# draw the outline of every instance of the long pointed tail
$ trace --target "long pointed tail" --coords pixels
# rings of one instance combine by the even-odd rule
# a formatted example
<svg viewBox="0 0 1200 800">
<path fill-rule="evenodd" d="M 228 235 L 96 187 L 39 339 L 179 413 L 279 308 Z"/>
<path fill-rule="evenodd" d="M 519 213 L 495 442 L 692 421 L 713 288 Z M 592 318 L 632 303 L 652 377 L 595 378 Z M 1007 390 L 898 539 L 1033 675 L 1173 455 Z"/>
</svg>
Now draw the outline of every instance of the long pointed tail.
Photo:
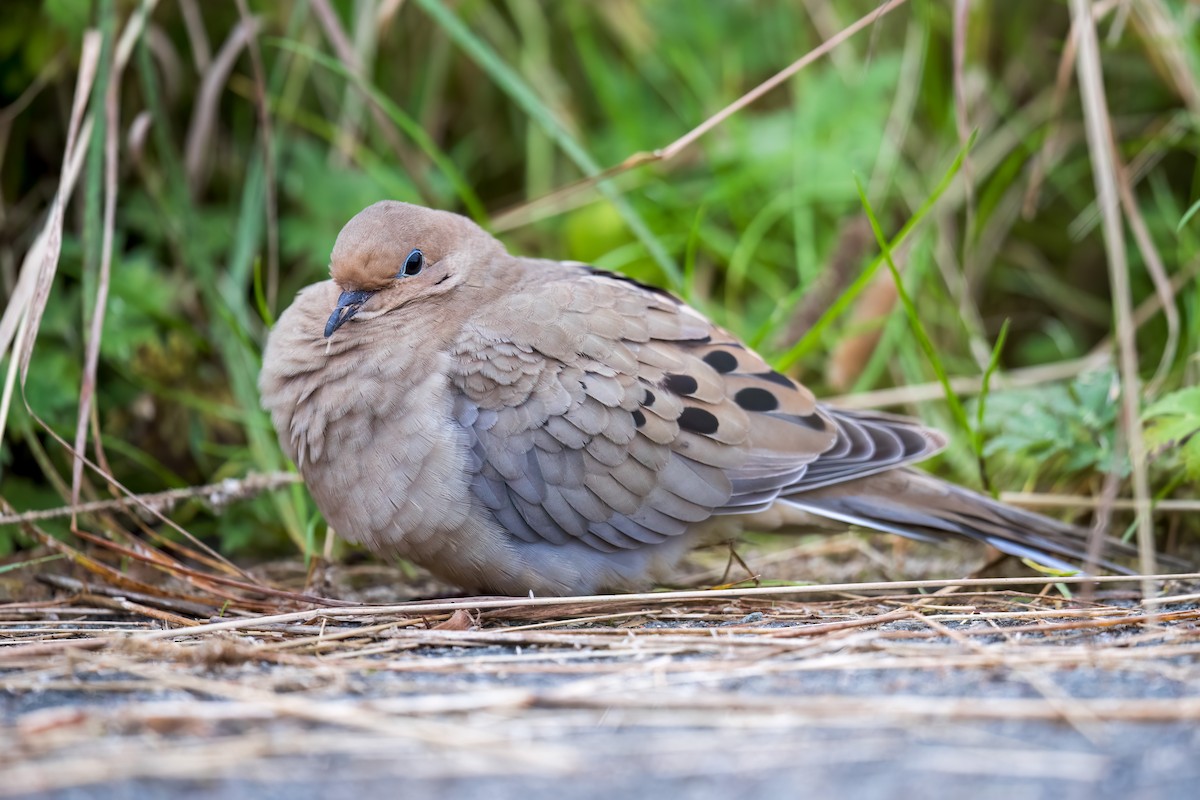
<svg viewBox="0 0 1200 800">
<path fill-rule="evenodd" d="M 1088 531 L 1041 515 L 1004 504 L 972 491 L 946 482 L 918 470 L 903 468 L 814 490 L 781 497 L 780 501 L 816 515 L 924 541 L 940 541 L 960 537 L 987 543 L 1008 554 L 1031 559 L 1050 568 L 1078 570 L 1088 558 Z M 1134 571 L 1110 560 L 1113 555 L 1127 556 L 1136 555 L 1136 548 L 1107 537 L 1098 565 L 1110 570 L 1130 575 Z"/>
</svg>

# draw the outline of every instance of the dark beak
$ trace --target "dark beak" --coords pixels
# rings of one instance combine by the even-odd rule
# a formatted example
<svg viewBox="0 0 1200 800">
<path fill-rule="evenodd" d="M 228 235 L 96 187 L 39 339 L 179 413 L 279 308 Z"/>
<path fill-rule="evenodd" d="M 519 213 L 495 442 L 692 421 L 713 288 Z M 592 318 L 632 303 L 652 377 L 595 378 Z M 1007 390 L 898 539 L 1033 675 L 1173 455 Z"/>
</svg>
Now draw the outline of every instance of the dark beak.
<svg viewBox="0 0 1200 800">
<path fill-rule="evenodd" d="M 342 325 L 359 311 L 364 303 L 376 292 L 372 291 L 345 291 L 340 294 L 337 304 L 327 322 L 324 332 L 325 339 L 329 337 Z"/>
</svg>

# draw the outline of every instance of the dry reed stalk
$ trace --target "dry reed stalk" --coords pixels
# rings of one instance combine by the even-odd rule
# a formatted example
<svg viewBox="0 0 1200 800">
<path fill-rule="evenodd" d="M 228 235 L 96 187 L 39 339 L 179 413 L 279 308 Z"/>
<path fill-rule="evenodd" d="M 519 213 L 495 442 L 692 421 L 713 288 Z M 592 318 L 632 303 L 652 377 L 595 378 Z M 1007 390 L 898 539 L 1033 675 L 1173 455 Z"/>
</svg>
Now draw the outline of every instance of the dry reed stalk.
<svg viewBox="0 0 1200 800">
<path fill-rule="evenodd" d="M 1120 205 L 1118 167 L 1114 160 L 1113 149 L 1116 145 L 1108 110 L 1096 31 L 1090 4 L 1087 0 L 1071 0 L 1070 9 L 1077 28 L 1077 69 L 1084 110 L 1085 126 L 1102 220 L 1116 322 L 1119 372 L 1121 377 L 1121 419 L 1131 461 L 1134 498 L 1138 505 L 1136 512 L 1139 555 L 1142 571 L 1155 572 L 1156 557 L 1150 508 L 1150 494 L 1140 417 L 1141 385 L 1139 374 L 1128 264 Z M 1147 580 L 1142 586 L 1143 596 L 1152 598 L 1157 588 Z"/>
</svg>

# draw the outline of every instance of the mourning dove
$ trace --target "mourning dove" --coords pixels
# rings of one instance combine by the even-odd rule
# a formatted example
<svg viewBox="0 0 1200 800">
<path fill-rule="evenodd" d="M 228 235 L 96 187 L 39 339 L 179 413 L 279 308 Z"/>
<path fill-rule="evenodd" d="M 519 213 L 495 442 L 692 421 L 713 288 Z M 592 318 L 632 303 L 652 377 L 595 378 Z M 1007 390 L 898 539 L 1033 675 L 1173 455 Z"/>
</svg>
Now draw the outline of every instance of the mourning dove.
<svg viewBox="0 0 1200 800">
<path fill-rule="evenodd" d="M 386 200 L 366 208 L 343 228 L 331 252 L 331 279 L 303 289 L 272 329 L 265 353 L 259 388 L 284 450 L 296 463 L 319 509 L 338 533 L 377 552 L 407 558 L 466 590 L 513 595 L 559 595 L 637 589 L 668 580 L 689 548 L 735 538 L 742 530 L 785 530 L 815 516 L 928 541 L 964 536 L 1060 569 L 1085 555 L 1085 535 L 1077 528 L 1011 507 L 906 466 L 938 452 L 947 442 L 942 434 L 900 417 L 830 408 L 694 309 L 663 291 L 578 263 L 515 257 L 479 226 L 456 214 Z"/>
</svg>

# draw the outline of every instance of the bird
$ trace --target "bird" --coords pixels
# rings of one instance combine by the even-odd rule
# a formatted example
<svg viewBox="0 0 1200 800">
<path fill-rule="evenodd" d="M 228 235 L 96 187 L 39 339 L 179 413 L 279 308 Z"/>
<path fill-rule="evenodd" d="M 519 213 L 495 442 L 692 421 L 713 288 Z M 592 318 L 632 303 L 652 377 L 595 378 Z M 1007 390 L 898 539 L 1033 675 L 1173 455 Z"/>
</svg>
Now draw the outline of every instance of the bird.
<svg viewBox="0 0 1200 800">
<path fill-rule="evenodd" d="M 336 238 L 330 257 L 330 278 L 302 289 L 268 334 L 259 381 L 261 403 L 320 511 L 338 534 L 383 556 L 404 558 L 468 592 L 516 596 L 555 596 L 634 591 L 670 582 L 691 549 L 735 540 L 742 532 L 810 529 L 813 517 L 926 541 L 971 539 L 1056 569 L 1072 569 L 1087 556 L 1087 532 L 1069 524 L 1007 505 L 911 466 L 946 448 L 947 436 L 907 417 L 823 405 L 803 384 L 774 369 L 748 346 L 670 293 L 582 263 L 515 256 L 477 223 L 455 213 L 387 199 L 369 206 L 350 219 Z"/>
</svg>

